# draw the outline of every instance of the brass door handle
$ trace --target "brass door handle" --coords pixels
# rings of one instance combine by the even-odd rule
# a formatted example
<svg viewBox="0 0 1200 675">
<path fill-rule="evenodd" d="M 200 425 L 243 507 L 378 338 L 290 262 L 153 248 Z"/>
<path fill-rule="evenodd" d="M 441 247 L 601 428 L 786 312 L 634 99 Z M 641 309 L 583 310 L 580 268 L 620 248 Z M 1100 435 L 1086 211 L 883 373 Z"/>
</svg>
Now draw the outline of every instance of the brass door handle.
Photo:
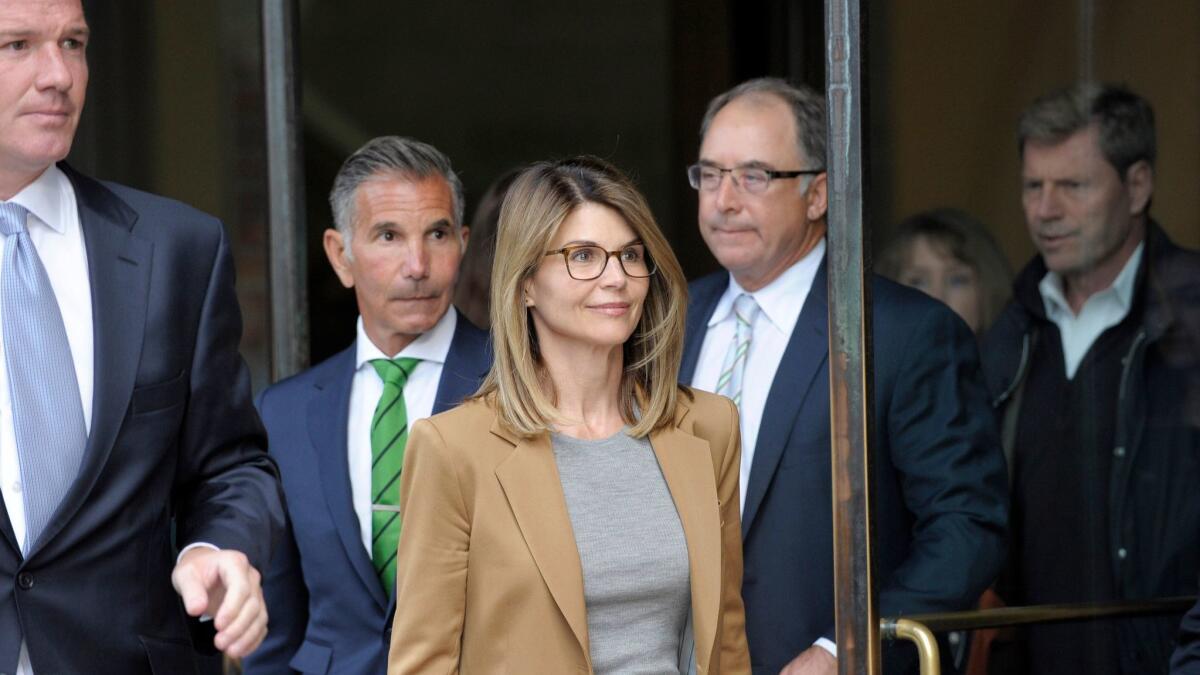
<svg viewBox="0 0 1200 675">
<path fill-rule="evenodd" d="M 939 648 L 933 633 L 923 624 L 907 619 L 890 620 L 886 619 L 881 622 L 880 638 L 885 639 L 904 639 L 914 643 L 918 652 L 920 673 L 924 675 L 941 675 Z"/>
</svg>

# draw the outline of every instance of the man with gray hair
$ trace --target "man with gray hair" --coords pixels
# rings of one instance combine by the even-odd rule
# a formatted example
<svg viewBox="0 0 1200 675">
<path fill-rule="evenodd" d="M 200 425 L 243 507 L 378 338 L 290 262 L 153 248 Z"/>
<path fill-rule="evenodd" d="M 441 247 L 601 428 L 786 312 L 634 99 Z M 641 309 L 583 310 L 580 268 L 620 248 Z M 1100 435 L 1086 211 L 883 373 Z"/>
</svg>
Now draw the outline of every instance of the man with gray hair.
<svg viewBox="0 0 1200 675">
<path fill-rule="evenodd" d="M 486 335 L 452 308 L 453 287 L 467 242 L 462 187 L 447 158 L 432 146 L 406 137 L 384 136 L 370 141 L 344 161 L 329 196 L 336 228 L 326 229 L 323 248 L 341 284 L 354 290 L 360 314 L 355 344 L 320 364 L 265 390 L 257 403 L 268 431 L 270 452 L 279 463 L 291 524 L 263 582 L 272 621 L 266 641 L 244 664 L 247 675 L 300 672 L 385 674 L 395 603 L 395 560 L 400 524 L 398 518 L 399 477 L 408 429 L 414 421 L 453 407 L 476 390 L 491 364 Z"/>
<path fill-rule="evenodd" d="M 1002 426 L 1004 446 L 1012 469 L 1012 532 L 1009 569 L 999 590 L 1009 604 L 1100 602 L 1196 594 L 1200 562 L 1200 290 L 1200 255 L 1176 246 L 1149 215 L 1155 176 L 1156 143 L 1153 111 L 1147 101 L 1124 87 L 1081 83 L 1039 98 L 1020 116 L 1017 145 L 1022 161 L 1022 203 L 1029 232 L 1038 253 L 1014 282 L 1014 299 L 983 341 L 986 376 Z M 1037 626 L 1025 632 L 1022 673 L 1165 673 L 1180 615 L 1122 620 Z"/>
<path fill-rule="evenodd" d="M 699 161 L 687 170 L 690 183 L 699 192 L 699 231 L 724 270 L 692 282 L 681 381 L 731 397 L 740 410 L 742 451 L 741 482 L 746 630 L 755 675 L 836 673 L 827 289 L 825 243 L 827 205 L 825 103 L 818 93 L 773 78 L 748 81 L 713 100 L 703 121 Z M 949 308 L 917 291 L 875 277 L 872 282 L 874 330 L 875 499 L 873 548 L 884 616 L 969 608 L 1001 567 L 1006 513 L 1004 467 L 979 370 L 975 341 L 969 329 Z M 885 672 L 904 673 L 916 664 L 908 646 L 885 650 Z"/>
</svg>

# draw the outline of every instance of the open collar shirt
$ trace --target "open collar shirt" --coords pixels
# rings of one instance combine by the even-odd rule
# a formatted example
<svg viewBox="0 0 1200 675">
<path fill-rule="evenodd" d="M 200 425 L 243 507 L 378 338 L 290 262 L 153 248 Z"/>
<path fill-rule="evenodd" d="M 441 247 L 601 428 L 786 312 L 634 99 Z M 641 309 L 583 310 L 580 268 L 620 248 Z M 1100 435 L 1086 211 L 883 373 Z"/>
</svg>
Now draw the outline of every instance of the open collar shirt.
<svg viewBox="0 0 1200 675">
<path fill-rule="evenodd" d="M 1047 318 L 1058 326 L 1062 342 L 1065 371 L 1068 379 L 1073 379 L 1084 357 L 1095 342 L 1107 329 L 1122 322 L 1131 310 L 1138 269 L 1143 256 L 1144 242 L 1138 245 L 1111 286 L 1088 297 L 1077 315 L 1072 311 L 1065 294 L 1063 280 L 1059 274 L 1049 270 L 1039 283 L 1038 288 L 1043 300 Z"/>
</svg>

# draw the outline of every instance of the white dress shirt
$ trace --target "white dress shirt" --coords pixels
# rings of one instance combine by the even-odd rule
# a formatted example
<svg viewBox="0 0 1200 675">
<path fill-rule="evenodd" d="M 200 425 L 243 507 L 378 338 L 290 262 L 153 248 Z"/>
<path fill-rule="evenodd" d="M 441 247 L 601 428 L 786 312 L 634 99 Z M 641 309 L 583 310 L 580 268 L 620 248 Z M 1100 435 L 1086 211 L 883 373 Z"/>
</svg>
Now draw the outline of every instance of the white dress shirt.
<svg viewBox="0 0 1200 675">
<path fill-rule="evenodd" d="M 26 225 L 29 236 L 46 271 L 63 319 L 77 379 L 86 431 L 90 432 L 94 375 L 92 304 L 87 255 L 74 192 L 69 180 L 56 166 L 52 166 L 10 200 L 29 210 Z M 26 526 L 7 367 L 2 336 L 3 326 L 0 322 L 0 490 L 16 539 L 24 555 Z M 23 642 L 16 675 L 31 675 L 33 671 Z"/>
<path fill-rule="evenodd" d="M 1118 324 L 1126 317 L 1131 309 L 1137 274 L 1144 249 L 1144 242 L 1138 245 L 1112 284 L 1107 288 L 1088 297 L 1077 315 L 1072 311 L 1064 292 L 1063 280 L 1059 274 L 1048 271 L 1039 284 L 1039 291 L 1043 300 L 1047 318 L 1057 325 L 1061 336 L 1066 376 L 1070 380 L 1074 377 L 1082 360 L 1096 340 L 1109 328 Z"/>
<path fill-rule="evenodd" d="M 370 430 L 375 410 L 383 391 L 383 382 L 370 360 L 409 357 L 421 359 L 406 382 L 403 393 L 409 428 L 415 421 L 431 416 L 444 364 L 454 336 L 457 320 L 456 310 L 452 305 L 433 328 L 420 336 L 393 357 L 383 353 L 366 334 L 361 316 L 357 322 L 356 365 L 350 396 L 347 435 L 348 464 L 354 509 L 359 521 L 361 538 L 368 554 L 372 552 L 371 491 L 371 451 Z"/>
<path fill-rule="evenodd" d="M 742 399 L 739 407 L 742 449 L 740 473 L 741 505 L 744 511 L 745 498 L 763 412 L 773 380 L 826 250 L 825 240 L 821 239 L 815 248 L 762 289 L 749 294 L 754 298 L 760 308 L 752 324 L 752 333 L 742 385 Z M 736 322 L 733 312 L 734 299 L 746 292 L 730 274 L 729 285 L 717 303 L 709 320 L 691 384 L 698 389 L 714 392 L 726 354 L 733 340 Z"/>
<path fill-rule="evenodd" d="M 765 287 L 750 294 L 760 307 L 752 325 L 752 335 L 742 382 L 742 398 L 739 406 L 741 441 L 740 492 L 741 506 L 744 513 L 746 494 L 764 408 L 777 371 L 826 250 L 826 243 L 823 237 L 812 250 Z M 730 274 L 728 287 L 717 303 L 710 318 L 691 386 L 714 393 L 725 356 L 734 337 L 736 320 L 733 314 L 733 302 L 745 291 Z M 835 642 L 821 637 L 814 643 L 837 657 Z"/>
</svg>

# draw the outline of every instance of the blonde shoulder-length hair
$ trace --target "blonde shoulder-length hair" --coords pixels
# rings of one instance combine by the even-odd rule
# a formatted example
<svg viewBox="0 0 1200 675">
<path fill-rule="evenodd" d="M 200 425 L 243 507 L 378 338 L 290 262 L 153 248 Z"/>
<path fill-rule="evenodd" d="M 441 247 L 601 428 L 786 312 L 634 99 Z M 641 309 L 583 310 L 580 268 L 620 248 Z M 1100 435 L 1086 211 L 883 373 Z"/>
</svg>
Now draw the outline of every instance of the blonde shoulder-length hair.
<svg viewBox="0 0 1200 675">
<path fill-rule="evenodd" d="M 494 352 L 494 364 L 474 398 L 483 398 L 495 408 L 501 423 L 516 435 L 527 438 L 541 434 L 564 420 L 556 408 L 556 396 L 539 353 L 537 334 L 523 296 L 524 285 L 545 258 L 545 250 L 565 219 L 582 204 L 593 203 L 611 208 L 624 219 L 642 242 L 657 270 L 651 275 L 640 321 L 624 346 L 624 369 L 619 391 L 621 413 L 636 438 L 673 423 L 679 393 L 687 391 L 678 385 L 678 372 L 683 350 L 687 296 L 686 281 L 679 264 L 644 199 L 628 178 L 606 161 L 588 155 L 552 162 L 539 162 L 522 171 L 507 192 L 499 217 L 491 282 L 491 330 Z"/>
</svg>

